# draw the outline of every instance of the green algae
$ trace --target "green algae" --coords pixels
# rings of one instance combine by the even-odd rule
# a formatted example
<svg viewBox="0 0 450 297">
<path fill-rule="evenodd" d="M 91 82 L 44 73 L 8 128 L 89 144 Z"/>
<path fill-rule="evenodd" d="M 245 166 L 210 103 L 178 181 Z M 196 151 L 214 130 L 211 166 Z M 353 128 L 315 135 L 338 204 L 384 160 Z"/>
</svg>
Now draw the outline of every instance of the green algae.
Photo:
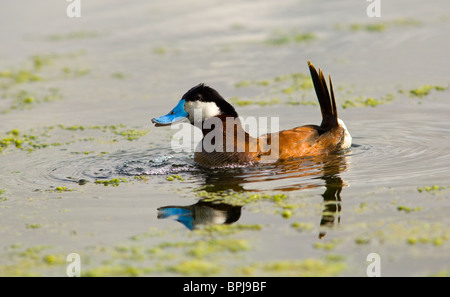
<svg viewBox="0 0 450 297">
<path fill-rule="evenodd" d="M 167 48 L 166 48 L 162 46 L 157 46 L 153 48 L 151 52 L 154 54 L 158 55 L 162 55 L 160 56 L 167 54 Z"/>
<path fill-rule="evenodd" d="M 44 127 L 30 130 L 34 134 L 28 133 L 23 133 L 17 128 L 7 132 L 2 136 L 0 133 L 0 153 L 13 148 L 24 151 L 31 152 L 44 148 L 60 146 L 82 141 L 92 141 L 98 139 L 93 137 L 83 137 L 90 131 L 100 131 L 104 133 L 110 133 L 123 139 L 130 141 L 134 141 L 139 139 L 148 133 L 148 129 L 143 130 L 128 128 L 124 125 L 91 126 L 77 125 L 68 125 L 68 126 L 60 124 L 60 125 Z M 54 131 L 56 127 L 65 131 L 80 132 L 75 135 L 69 136 L 67 141 L 49 142 L 44 141 L 44 138 L 51 138 L 50 132 Z M 114 138 L 109 142 L 117 142 L 118 138 Z M 39 136 L 34 130 L 40 130 Z M 91 151 L 85 151 L 81 153 L 87 154 L 86 152 L 91 153 Z M 108 152 L 101 152 L 100 155 L 107 153 Z"/>
<path fill-rule="evenodd" d="M 68 188 L 65 186 L 59 186 L 61 187 L 56 187 L 55 190 L 55 192 L 61 193 L 64 192 L 70 192 L 74 190 L 69 188 Z"/>
<path fill-rule="evenodd" d="M 0 85 L 4 88 L 6 88 L 12 85 L 22 84 L 26 83 L 42 81 L 44 80 L 41 76 L 36 73 L 36 72 L 28 70 L 21 69 L 19 70 L 5 70 L 0 72 L 0 78 L 3 83 Z"/>
<path fill-rule="evenodd" d="M 418 87 L 419 88 L 409 90 L 409 93 L 410 97 L 415 97 L 422 98 L 430 94 L 432 90 L 433 91 L 444 91 L 448 89 L 449 88 L 437 85 L 425 85 Z"/>
<path fill-rule="evenodd" d="M 144 275 L 152 271 L 152 268 L 147 268 L 137 267 L 130 265 L 103 265 L 98 267 L 92 268 L 81 272 L 81 277 L 93 277 L 122 276 L 135 277 L 139 276 Z"/>
<path fill-rule="evenodd" d="M 194 231 L 196 233 L 200 235 L 206 235 L 204 234 L 213 235 L 218 235 L 222 236 L 227 235 L 236 234 L 243 231 L 260 231 L 263 227 L 259 224 L 235 224 L 231 225 L 208 225 Z"/>
<path fill-rule="evenodd" d="M 317 38 L 316 34 L 312 32 L 300 32 L 294 31 L 288 32 L 279 30 L 275 30 L 264 43 L 268 45 L 273 45 L 277 46 L 293 44 L 301 44 L 310 42 L 316 40 Z"/>
<path fill-rule="evenodd" d="M 110 180 L 97 180 L 93 183 L 97 184 L 101 184 L 105 186 L 111 186 L 116 187 L 120 185 L 122 183 L 126 183 L 129 181 L 125 178 L 114 178 Z"/>
<path fill-rule="evenodd" d="M 414 207 L 414 208 L 406 206 L 398 206 L 397 209 L 398 211 L 402 211 L 406 213 L 414 212 L 419 211 L 423 209 L 423 207 Z"/>
<path fill-rule="evenodd" d="M 194 259 L 192 260 L 187 260 L 175 265 L 169 267 L 168 270 L 172 272 L 180 274 L 186 276 L 194 276 L 192 275 L 201 276 L 210 276 L 218 273 L 221 269 L 221 267 L 215 263 L 199 259 Z"/>
<path fill-rule="evenodd" d="M 398 28 L 418 27 L 423 23 L 418 20 L 414 19 L 398 18 L 400 19 L 395 19 L 388 21 L 381 22 L 361 23 L 352 23 L 346 27 L 340 24 L 336 24 L 335 27 L 336 29 L 341 30 L 345 28 L 353 32 L 361 32 L 359 31 L 374 33 L 378 33 L 383 32 L 389 29 Z"/>
<path fill-rule="evenodd" d="M 126 78 L 128 76 L 121 72 L 116 72 L 112 74 L 111 77 L 117 79 L 122 80 Z"/>
<path fill-rule="evenodd" d="M 46 82 L 51 80 L 52 72 L 43 70 L 51 70 L 56 60 L 72 60 L 84 54 L 82 51 L 78 52 L 65 54 L 47 54 L 33 55 L 24 62 L 22 66 L 11 67 L 10 69 L 0 70 L 0 88 L 5 89 L 9 89 L 18 85 L 26 85 L 31 83 Z M 62 73 L 70 74 L 69 78 L 83 76 L 86 74 L 86 69 L 78 68 L 74 70 L 68 66 L 64 66 Z M 64 76 L 53 77 L 52 78 L 64 78 Z"/>
<path fill-rule="evenodd" d="M 355 107 L 376 107 L 376 106 L 389 103 L 395 99 L 395 96 L 392 94 L 388 94 L 384 96 L 379 98 L 360 96 L 356 98 L 350 99 L 346 99 L 340 106 L 344 109 Z"/>
<path fill-rule="evenodd" d="M 53 42 L 68 41 L 86 39 L 95 38 L 99 36 L 101 34 L 97 31 L 73 31 L 75 32 L 71 32 L 64 34 L 52 34 L 48 36 L 47 37 L 48 40 Z"/>
<path fill-rule="evenodd" d="M 310 230 L 314 228 L 314 224 L 313 223 L 295 222 L 291 224 L 291 227 L 298 231 L 306 231 Z"/>
<path fill-rule="evenodd" d="M 179 175 L 169 175 L 171 176 L 167 176 L 166 179 L 168 181 L 176 181 L 174 180 L 184 181 L 185 179 Z"/>
<path fill-rule="evenodd" d="M 38 223 L 29 223 L 31 224 L 26 224 L 26 228 L 29 229 L 38 229 L 42 227 L 42 225 Z"/>
<path fill-rule="evenodd" d="M 265 106 L 269 106 L 277 104 L 280 104 L 280 100 L 278 98 L 274 98 L 270 100 L 259 100 L 255 101 L 251 100 L 244 100 L 238 98 L 238 97 L 234 97 L 230 99 L 231 103 L 240 106 L 254 105 Z"/>
<path fill-rule="evenodd" d="M 198 190 L 195 194 L 206 201 L 217 201 L 233 205 L 240 205 L 242 206 L 250 203 L 254 203 L 260 201 L 270 201 L 274 202 L 280 206 L 284 206 L 283 202 L 287 199 L 287 195 L 283 193 L 277 194 L 263 194 L 257 193 L 257 194 L 228 191 L 215 192 L 213 193 L 202 190 Z"/>
<path fill-rule="evenodd" d="M 9 254 L 9 259 L 14 260 L 13 264 L 5 263 L 0 265 L 0 276 L 12 277 L 13 276 L 22 277 L 37 276 L 41 276 L 42 272 L 55 267 L 62 266 L 66 264 L 64 255 L 57 253 L 49 253 L 48 250 L 52 248 L 52 246 L 46 245 L 41 245 L 31 246 L 24 249 L 21 244 L 10 245 L 11 252 Z"/>
<path fill-rule="evenodd" d="M 250 276 L 254 275 L 269 274 L 272 276 L 284 276 L 307 277 L 324 277 L 337 276 L 348 267 L 342 262 L 342 257 L 334 257 L 332 258 L 327 258 L 323 260 L 319 259 L 310 258 L 302 260 L 292 260 L 276 261 L 265 263 L 257 263 L 247 267 L 241 267 L 240 270 L 245 274 Z"/>
<path fill-rule="evenodd" d="M 304 100 L 308 95 L 312 96 L 313 84 L 309 75 L 301 73 L 290 73 L 292 74 L 280 75 L 270 79 L 254 80 L 245 80 L 235 83 L 235 88 L 256 88 L 260 90 L 260 94 L 250 98 L 244 98 L 234 97 L 230 99 L 231 103 L 241 106 L 254 105 L 265 106 L 269 106 L 277 104 L 300 105 L 317 105 L 318 102 L 310 100 Z"/>
<path fill-rule="evenodd" d="M 433 186 L 418 187 L 417 190 L 419 193 L 423 193 L 425 192 L 436 195 L 437 194 L 443 194 L 446 189 L 450 189 L 450 186 L 446 186 L 431 185 Z"/>
<path fill-rule="evenodd" d="M 315 249 L 327 250 L 327 251 L 335 249 L 342 241 L 343 240 L 337 239 L 333 239 L 333 240 L 325 242 L 317 242 L 313 245 Z"/>
<path fill-rule="evenodd" d="M 8 132 L 4 138 L 0 138 L 0 153 L 9 148 L 13 147 L 17 149 L 26 151 L 30 152 L 40 148 L 44 148 L 50 146 L 59 145 L 57 144 L 53 144 L 43 143 L 39 141 L 39 137 L 35 135 L 23 134 L 16 128 Z"/>
<path fill-rule="evenodd" d="M 67 66 L 66 66 L 61 69 L 61 78 L 66 78 L 64 79 L 73 78 L 77 78 L 85 76 L 91 73 L 91 70 L 88 68 L 71 68 Z"/>
</svg>

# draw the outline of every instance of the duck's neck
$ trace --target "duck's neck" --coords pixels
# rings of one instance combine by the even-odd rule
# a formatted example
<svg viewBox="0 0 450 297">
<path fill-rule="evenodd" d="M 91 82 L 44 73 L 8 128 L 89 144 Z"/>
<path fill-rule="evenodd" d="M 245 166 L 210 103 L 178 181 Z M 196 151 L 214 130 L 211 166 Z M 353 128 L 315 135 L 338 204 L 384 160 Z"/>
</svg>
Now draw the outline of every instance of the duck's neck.
<svg viewBox="0 0 450 297">
<path fill-rule="evenodd" d="M 226 115 L 220 115 L 215 117 L 207 119 L 201 123 L 201 129 L 204 137 L 211 132 L 218 133 L 221 135 L 231 134 L 232 135 L 240 131 L 244 131 L 240 119 L 237 117 Z"/>
</svg>

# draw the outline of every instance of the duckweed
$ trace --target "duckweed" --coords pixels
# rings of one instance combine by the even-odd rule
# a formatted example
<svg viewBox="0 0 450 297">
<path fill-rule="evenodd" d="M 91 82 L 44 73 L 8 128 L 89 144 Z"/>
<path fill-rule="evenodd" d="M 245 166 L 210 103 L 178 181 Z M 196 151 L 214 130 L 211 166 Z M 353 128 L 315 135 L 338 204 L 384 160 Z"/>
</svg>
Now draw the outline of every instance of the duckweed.
<svg viewBox="0 0 450 297">
<path fill-rule="evenodd" d="M 433 186 L 418 187 L 417 189 L 419 193 L 428 192 L 426 193 L 435 194 L 442 193 L 444 190 L 450 188 L 450 186 L 444 187 L 445 186 L 431 185 Z"/>
<path fill-rule="evenodd" d="M 237 252 L 250 250 L 250 245 L 248 241 L 243 239 L 236 239 L 229 238 L 225 239 L 219 239 L 201 240 L 194 243 L 190 249 L 189 247 L 187 254 L 193 257 L 198 258 L 203 258 L 211 255 L 217 253 L 229 252 L 233 253 L 237 253 Z"/>
<path fill-rule="evenodd" d="M 169 175 L 171 176 L 167 176 L 166 179 L 168 181 L 173 181 L 177 180 L 184 181 L 184 177 L 183 179 L 180 175 Z"/>
<path fill-rule="evenodd" d="M 427 236 L 417 237 L 413 236 L 415 237 L 410 237 L 406 240 L 409 245 L 424 244 L 431 244 L 435 246 L 440 246 L 444 244 L 448 239 L 448 237 L 446 236 L 431 237 Z"/>
<path fill-rule="evenodd" d="M 283 193 L 281 194 L 260 194 L 240 193 L 229 191 L 217 192 L 213 193 L 201 190 L 196 192 L 195 194 L 206 201 L 219 201 L 230 204 L 235 205 L 245 205 L 247 204 L 265 200 L 266 201 L 271 201 L 276 203 L 281 206 L 283 206 L 283 202 L 287 199 L 287 195 Z"/>
<path fill-rule="evenodd" d="M 423 207 L 417 207 L 413 208 L 406 206 L 398 206 L 397 209 L 398 211 L 402 211 L 406 213 L 408 213 L 418 211 L 423 209 Z"/>
<path fill-rule="evenodd" d="M 37 223 L 33 223 L 29 224 L 26 224 L 26 228 L 29 229 L 37 229 L 42 227 L 41 224 Z"/>
<path fill-rule="evenodd" d="M 348 28 L 350 31 L 381 32 L 391 28 L 412 27 L 416 27 L 422 24 L 419 20 L 411 19 L 399 18 L 401 19 L 396 19 L 389 21 L 384 22 L 368 23 L 354 23 L 349 25 Z M 334 28 L 341 29 L 345 27 L 341 25 L 336 25 Z"/>
<path fill-rule="evenodd" d="M 415 89 L 412 89 L 409 91 L 410 97 L 417 97 L 421 98 L 428 95 L 432 90 L 439 91 L 444 91 L 448 88 L 446 87 L 445 87 L 437 85 L 423 85 L 425 86 L 421 86 Z"/>
<path fill-rule="evenodd" d="M 55 191 L 59 193 L 65 192 L 69 192 L 74 190 L 72 189 L 70 189 L 65 186 L 60 186 L 62 187 L 57 187 L 56 186 Z"/>
<path fill-rule="evenodd" d="M 161 46 L 157 46 L 152 49 L 152 53 L 159 55 L 165 55 L 167 53 L 167 49 L 165 47 Z"/>
<path fill-rule="evenodd" d="M 170 271 L 181 274 L 187 276 L 197 275 L 202 276 L 210 276 L 218 273 L 221 269 L 221 267 L 214 263 L 207 261 L 199 259 L 190 260 L 184 261 L 177 265 L 171 266 L 169 269 Z"/>
<path fill-rule="evenodd" d="M 247 88 L 252 87 L 261 88 L 262 92 L 258 95 L 249 99 L 242 99 L 238 97 L 231 98 L 230 101 L 234 104 L 241 106 L 253 105 L 268 106 L 276 104 L 301 105 L 316 105 L 319 103 L 315 100 L 306 100 L 306 96 L 313 96 L 313 84 L 310 76 L 302 73 L 294 73 L 290 74 L 277 76 L 271 79 L 255 80 L 246 80 L 235 83 L 235 88 Z"/>
<path fill-rule="evenodd" d="M 107 180 L 97 180 L 96 179 L 95 184 L 103 184 L 104 186 L 108 186 L 110 185 L 114 187 L 119 186 L 120 183 L 126 183 L 129 181 L 125 178 L 113 178 L 115 179 Z"/>
<path fill-rule="evenodd" d="M 208 225 L 194 231 L 195 232 L 200 235 L 208 234 L 221 235 L 226 235 L 235 234 L 242 231 L 260 231 L 263 227 L 259 224 L 233 224 L 231 225 Z"/>
<path fill-rule="evenodd" d="M 275 275 L 290 276 L 309 277 L 320 276 L 324 277 L 337 275 L 346 269 L 346 265 L 342 262 L 342 257 L 335 257 L 333 258 L 323 260 L 310 258 L 311 259 L 288 261 L 280 261 L 256 264 L 246 268 L 246 271 L 252 274 L 257 270 L 261 270 L 267 273 L 270 273 L 271 276 Z"/>
<path fill-rule="evenodd" d="M 39 104 L 46 102 L 50 102 L 62 99 L 62 96 L 58 88 L 48 88 L 45 92 L 40 94 L 32 92 L 25 90 L 21 90 L 16 93 L 4 93 L 2 97 L 11 99 L 10 106 L 0 111 L 3 113 L 8 113 L 14 110 L 21 110 L 30 109 L 34 107 Z"/>
<path fill-rule="evenodd" d="M 314 248 L 319 249 L 328 250 L 332 250 L 336 248 L 340 242 L 342 241 L 338 239 L 334 239 L 328 242 L 318 242 L 314 244 Z"/>
<path fill-rule="evenodd" d="M 307 42 L 311 42 L 317 38 L 315 34 L 311 32 L 301 33 L 293 31 L 289 32 L 285 32 L 281 31 L 277 30 L 279 31 L 274 31 L 271 35 L 266 41 L 265 43 L 269 45 L 278 45 L 276 46 L 291 44 L 299 44 Z"/>
<path fill-rule="evenodd" d="M 99 32 L 97 31 L 73 31 L 75 32 L 70 32 L 66 34 L 54 34 L 47 36 L 48 40 L 53 41 L 63 41 L 74 40 L 83 39 L 94 38 L 99 36 Z"/>
<path fill-rule="evenodd" d="M 134 277 L 142 275 L 148 273 L 153 269 L 147 268 L 136 267 L 129 265 L 104 265 L 81 272 L 81 277 L 95 277 L 118 276 L 123 276 Z"/>
<path fill-rule="evenodd" d="M 292 216 L 292 212 L 289 210 L 284 210 L 281 214 L 282 217 L 287 219 L 291 217 Z"/>
<path fill-rule="evenodd" d="M 290 226 L 299 231 L 305 231 L 313 229 L 314 225 L 314 224 L 311 223 L 295 222 L 291 224 L 292 225 Z"/>
<path fill-rule="evenodd" d="M 345 109 L 353 107 L 375 107 L 379 105 L 388 103 L 394 100 L 395 96 L 392 94 L 389 94 L 377 99 L 370 97 L 366 97 L 362 96 L 352 99 L 348 99 L 344 101 L 341 105 L 342 108 Z"/>
</svg>

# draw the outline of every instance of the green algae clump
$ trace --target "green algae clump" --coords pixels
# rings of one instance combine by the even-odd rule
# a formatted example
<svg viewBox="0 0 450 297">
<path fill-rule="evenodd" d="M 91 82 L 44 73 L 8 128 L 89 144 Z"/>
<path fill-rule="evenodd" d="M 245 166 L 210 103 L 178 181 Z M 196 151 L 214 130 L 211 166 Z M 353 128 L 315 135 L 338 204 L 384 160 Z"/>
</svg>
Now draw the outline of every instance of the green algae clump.
<svg viewBox="0 0 450 297">
<path fill-rule="evenodd" d="M 110 185 L 114 187 L 119 186 L 120 183 L 125 183 L 129 181 L 125 178 L 113 178 L 115 179 L 107 180 L 97 180 L 93 183 L 98 184 L 103 184 L 104 186 L 108 186 Z"/>
</svg>

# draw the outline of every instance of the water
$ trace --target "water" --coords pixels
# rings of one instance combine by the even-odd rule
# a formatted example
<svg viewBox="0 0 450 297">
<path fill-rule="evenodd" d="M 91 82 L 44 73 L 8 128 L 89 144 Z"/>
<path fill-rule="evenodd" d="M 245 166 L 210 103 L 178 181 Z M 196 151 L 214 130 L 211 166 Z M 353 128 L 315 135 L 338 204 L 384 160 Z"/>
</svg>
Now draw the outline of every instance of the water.
<svg viewBox="0 0 450 297">
<path fill-rule="evenodd" d="M 367 254 L 375 252 L 381 256 L 382 276 L 423 276 L 449 273 L 450 244 L 449 211 L 450 122 L 449 77 L 447 55 L 449 26 L 448 3 L 441 0 L 430 6 L 418 1 L 382 2 L 382 18 L 370 20 L 366 14 L 366 1 L 250 1 L 173 1 L 162 2 L 82 1 L 82 18 L 70 20 L 65 13 L 67 3 L 32 4 L 21 1 L 1 5 L 1 36 L 5 44 L 0 51 L 0 70 L 16 73 L 24 69 L 40 76 L 41 80 L 18 82 L 3 76 L 0 103 L 0 137 L 5 140 L 14 128 L 23 142 L 21 150 L 11 144 L 0 153 L 0 189 L 1 248 L 0 275 L 65 275 L 68 253 L 80 253 L 84 275 L 309 275 L 335 275 L 366 276 Z M 242 166 L 210 170 L 197 167 L 190 152 L 174 152 L 169 144 L 176 130 L 152 127 L 150 119 L 167 113 L 190 87 L 203 82 L 215 88 L 226 98 L 236 97 L 243 100 L 279 100 L 273 105 L 255 104 L 235 107 L 241 116 L 280 116 L 280 129 L 320 122 L 319 106 L 289 104 L 288 81 L 278 82 L 274 78 L 299 72 L 307 74 L 307 59 L 333 78 L 339 113 L 353 137 L 353 146 L 341 154 L 327 158 L 308 158 L 276 165 Z M 438 86 L 422 97 L 412 96 L 410 91 L 425 85 Z M 311 89 L 294 92 L 293 97 L 316 100 Z M 312 32 L 313 41 L 294 42 L 293 36 Z M 374 107 L 363 105 L 368 97 L 376 99 L 391 98 Z M 50 88 L 57 88 L 61 98 L 45 101 Z M 238 88 L 236 83 L 268 80 L 268 86 L 253 84 Z M 370 31 L 364 25 L 383 24 L 381 31 Z M 271 264 L 284 262 L 298 265 L 276 269 Z M 35 100 L 20 100 L 19 92 L 24 90 Z M 44 62 L 39 70 L 31 56 L 40 56 Z M 316 263 L 311 273 L 302 265 L 308 261 Z M 229 229 L 204 229 L 211 224 Z M 110 181 L 107 187 L 98 181 Z"/>
</svg>

